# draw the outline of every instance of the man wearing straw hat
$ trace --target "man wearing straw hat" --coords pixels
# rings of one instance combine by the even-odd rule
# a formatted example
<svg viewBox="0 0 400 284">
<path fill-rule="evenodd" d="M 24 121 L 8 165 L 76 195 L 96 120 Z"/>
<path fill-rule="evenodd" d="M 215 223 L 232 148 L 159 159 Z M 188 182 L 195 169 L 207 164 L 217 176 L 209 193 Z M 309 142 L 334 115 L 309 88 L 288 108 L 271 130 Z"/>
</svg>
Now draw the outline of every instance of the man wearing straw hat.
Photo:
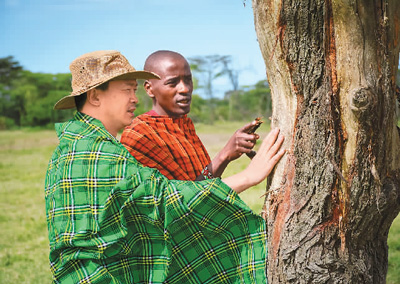
<svg viewBox="0 0 400 284">
<path fill-rule="evenodd" d="M 56 103 L 55 109 L 78 108 L 75 116 L 69 121 L 55 126 L 60 142 L 50 159 L 45 181 L 46 212 L 48 225 L 50 246 L 50 264 L 54 283 L 266 283 L 266 233 L 264 220 L 250 210 L 237 194 L 265 179 L 285 151 L 279 149 L 283 140 L 278 130 L 272 131 L 265 139 L 256 155 L 245 170 L 233 176 L 222 179 L 217 178 L 198 182 L 169 180 L 157 170 L 141 166 L 116 139 L 116 134 L 131 122 L 137 101 L 135 94 L 137 84 L 136 79 L 153 79 L 159 77 L 154 73 L 135 70 L 121 53 L 114 51 L 97 51 L 80 56 L 71 63 L 70 68 L 72 75 L 72 93 Z"/>
</svg>

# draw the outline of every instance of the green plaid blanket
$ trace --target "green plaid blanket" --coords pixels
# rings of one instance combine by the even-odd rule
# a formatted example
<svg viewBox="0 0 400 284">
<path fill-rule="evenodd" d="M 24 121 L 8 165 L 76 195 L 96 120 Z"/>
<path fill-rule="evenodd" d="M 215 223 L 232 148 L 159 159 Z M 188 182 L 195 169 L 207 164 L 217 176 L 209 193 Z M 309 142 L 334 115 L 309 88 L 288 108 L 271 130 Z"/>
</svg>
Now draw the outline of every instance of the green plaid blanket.
<svg viewBox="0 0 400 284">
<path fill-rule="evenodd" d="M 219 179 L 204 180 L 200 182 L 168 180 L 155 169 L 142 167 L 112 135 L 107 132 L 101 122 L 78 111 L 73 119 L 56 127 L 60 142 L 53 154 L 49 163 L 45 181 L 45 197 L 50 246 L 50 264 L 54 283 L 266 283 L 266 225 L 261 217 L 253 213 L 237 194 Z"/>
</svg>

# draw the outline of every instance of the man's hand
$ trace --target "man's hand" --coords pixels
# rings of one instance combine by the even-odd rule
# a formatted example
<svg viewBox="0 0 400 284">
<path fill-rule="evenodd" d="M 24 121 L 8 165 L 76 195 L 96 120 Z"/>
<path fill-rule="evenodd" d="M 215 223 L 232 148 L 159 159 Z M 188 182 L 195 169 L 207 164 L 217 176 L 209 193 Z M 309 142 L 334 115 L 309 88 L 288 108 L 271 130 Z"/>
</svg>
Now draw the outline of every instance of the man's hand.
<svg viewBox="0 0 400 284">
<path fill-rule="evenodd" d="M 254 147 L 256 143 L 259 138 L 259 135 L 255 133 L 249 133 L 252 128 L 257 124 L 256 120 L 248 124 L 237 130 L 229 140 L 225 146 L 220 152 L 219 154 L 221 158 L 228 163 L 240 157 L 244 153 L 250 153 Z"/>
<path fill-rule="evenodd" d="M 280 149 L 284 139 L 283 135 L 279 134 L 280 130 L 276 128 L 267 135 L 267 136 L 260 147 L 257 153 L 252 160 L 249 165 L 245 170 L 246 174 L 253 183 L 254 181 L 254 185 L 259 183 L 265 179 L 269 175 L 276 164 L 287 150 Z"/>
<path fill-rule="evenodd" d="M 284 149 L 280 149 L 284 139 L 283 135 L 279 135 L 279 129 L 273 129 L 267 136 L 264 140 L 257 153 L 251 161 L 249 165 L 246 169 L 239 173 L 230 177 L 222 179 L 224 182 L 234 190 L 239 193 L 245 190 L 250 187 L 255 185 L 263 181 L 270 173 L 276 164 L 284 154 L 286 152 Z"/>
</svg>

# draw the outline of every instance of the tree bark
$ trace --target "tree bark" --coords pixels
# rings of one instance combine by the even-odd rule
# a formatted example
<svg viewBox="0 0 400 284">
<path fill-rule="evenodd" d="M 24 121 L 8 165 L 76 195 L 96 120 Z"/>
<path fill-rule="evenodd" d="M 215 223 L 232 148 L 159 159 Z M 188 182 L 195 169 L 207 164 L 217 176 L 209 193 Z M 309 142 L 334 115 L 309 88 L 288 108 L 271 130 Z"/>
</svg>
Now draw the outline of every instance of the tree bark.
<svg viewBox="0 0 400 284">
<path fill-rule="evenodd" d="M 273 104 L 272 126 L 280 128 L 286 138 L 285 147 L 290 150 L 277 166 L 267 186 L 268 193 L 264 209 L 268 225 L 268 283 L 385 283 L 388 256 L 387 237 L 390 226 L 400 210 L 400 134 L 396 119 L 396 76 L 399 59 L 400 37 L 400 0 L 379 1 L 375 0 L 253 0 L 253 6 L 257 36 L 265 63 Z"/>
</svg>

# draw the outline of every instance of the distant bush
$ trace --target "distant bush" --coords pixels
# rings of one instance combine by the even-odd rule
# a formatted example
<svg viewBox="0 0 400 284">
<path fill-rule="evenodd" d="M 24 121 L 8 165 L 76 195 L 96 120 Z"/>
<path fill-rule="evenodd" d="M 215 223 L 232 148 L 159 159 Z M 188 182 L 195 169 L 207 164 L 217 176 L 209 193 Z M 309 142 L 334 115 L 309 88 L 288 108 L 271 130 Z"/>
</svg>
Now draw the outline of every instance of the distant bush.
<svg viewBox="0 0 400 284">
<path fill-rule="evenodd" d="M 4 116 L 0 116 L 0 130 L 8 130 L 12 129 L 16 127 L 14 120 L 10 118 Z"/>
</svg>

